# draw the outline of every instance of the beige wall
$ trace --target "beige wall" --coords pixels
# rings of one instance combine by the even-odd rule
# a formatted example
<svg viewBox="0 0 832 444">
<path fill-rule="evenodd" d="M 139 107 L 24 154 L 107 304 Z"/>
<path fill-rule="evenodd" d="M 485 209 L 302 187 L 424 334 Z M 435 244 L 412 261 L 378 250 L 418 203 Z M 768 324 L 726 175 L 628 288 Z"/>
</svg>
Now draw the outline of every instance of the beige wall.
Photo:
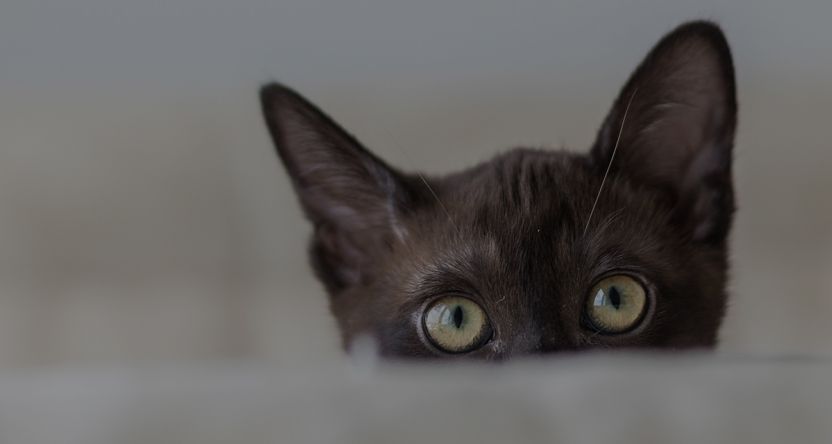
<svg viewBox="0 0 832 444">
<path fill-rule="evenodd" d="M 493 3 L 414 6 L 390 10 L 377 1 L 366 2 L 367 15 L 339 6 L 332 12 L 300 2 L 272 5 L 248 0 L 237 7 L 187 8 L 189 1 L 171 3 L 172 10 L 147 6 L 115 9 L 100 2 L 75 0 L 77 9 L 61 3 L 35 7 L 23 2 L 0 7 L 0 61 L 0 218 L 0 367 L 228 357 L 262 357 L 286 363 L 312 362 L 337 351 L 335 332 L 322 293 L 307 271 L 304 243 L 308 231 L 262 127 L 256 100 L 257 83 L 275 77 L 293 82 L 392 163 L 438 173 L 464 166 L 517 144 L 586 147 L 621 82 L 654 39 L 684 18 L 706 16 L 721 19 L 734 46 L 740 85 L 741 120 L 736 159 L 740 209 L 734 233 L 734 297 L 723 334 L 725 350 L 762 353 L 832 352 L 832 207 L 832 153 L 828 139 L 832 93 L 832 33 L 821 18 L 832 14 L 822 1 L 802 8 L 738 1 L 675 8 L 655 2 L 565 4 L 561 9 L 528 3 L 510 10 Z"/>
</svg>

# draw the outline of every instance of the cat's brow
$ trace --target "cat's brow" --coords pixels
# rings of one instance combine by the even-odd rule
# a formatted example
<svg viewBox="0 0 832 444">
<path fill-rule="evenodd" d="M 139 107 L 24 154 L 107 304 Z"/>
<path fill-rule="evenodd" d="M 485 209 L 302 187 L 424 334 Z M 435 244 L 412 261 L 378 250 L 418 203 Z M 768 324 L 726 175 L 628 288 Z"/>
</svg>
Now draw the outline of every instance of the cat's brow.
<svg viewBox="0 0 832 444">
<path fill-rule="evenodd" d="M 447 216 L 451 224 L 458 233 L 459 229 L 452 217 L 450 213 L 445 206 L 441 201 L 438 196 L 430 185 L 422 173 L 418 173 L 418 176 L 423 183 L 437 202 L 441 208 Z"/>
<path fill-rule="evenodd" d="M 586 223 L 585 228 L 583 231 L 583 235 L 585 236 L 591 221 L 593 215 L 602 192 L 613 162 L 618 149 L 627 115 L 633 100 L 638 90 L 636 87 L 631 95 L 624 112 L 615 144 L 604 175 Z"/>
</svg>

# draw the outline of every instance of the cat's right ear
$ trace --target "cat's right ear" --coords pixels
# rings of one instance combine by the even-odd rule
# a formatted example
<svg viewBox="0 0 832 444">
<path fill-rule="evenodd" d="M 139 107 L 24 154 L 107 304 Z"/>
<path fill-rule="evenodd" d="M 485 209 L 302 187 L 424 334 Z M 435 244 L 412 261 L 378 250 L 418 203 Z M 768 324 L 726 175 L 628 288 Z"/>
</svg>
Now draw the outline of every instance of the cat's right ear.
<svg viewBox="0 0 832 444">
<path fill-rule="evenodd" d="M 408 197 L 402 175 L 375 156 L 325 114 L 293 90 L 278 84 L 268 84 L 261 89 L 260 96 L 264 118 L 278 153 L 286 168 L 305 213 L 314 226 L 313 259 L 320 275 L 329 289 L 335 291 L 359 282 L 375 252 L 393 237 L 402 237 L 406 234 L 398 223 L 402 209 L 406 207 Z"/>
<path fill-rule="evenodd" d="M 709 22 L 691 22 L 681 26 L 667 35 L 651 50 L 626 83 L 600 130 L 590 157 L 600 175 L 609 167 L 611 173 L 625 176 L 636 183 L 662 190 L 674 207 L 676 218 L 694 240 L 718 244 L 724 241 L 730 228 L 734 206 L 731 166 L 737 110 L 734 73 L 731 55 L 726 39 L 719 27 Z"/>
</svg>

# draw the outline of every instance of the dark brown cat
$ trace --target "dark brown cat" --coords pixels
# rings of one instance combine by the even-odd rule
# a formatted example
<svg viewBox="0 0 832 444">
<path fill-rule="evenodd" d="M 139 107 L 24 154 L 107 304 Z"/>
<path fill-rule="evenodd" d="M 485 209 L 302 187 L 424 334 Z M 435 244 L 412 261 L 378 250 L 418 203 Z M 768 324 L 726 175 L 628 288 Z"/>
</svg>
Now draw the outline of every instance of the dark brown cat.
<svg viewBox="0 0 832 444">
<path fill-rule="evenodd" d="M 464 171 L 439 178 L 406 173 L 385 164 L 313 105 L 285 86 L 274 84 L 263 87 L 261 97 L 266 123 L 314 230 L 311 247 L 312 263 L 329 296 L 347 348 L 358 335 L 372 335 L 384 356 L 466 356 L 499 360 L 521 355 L 594 348 L 625 347 L 681 348 L 714 346 L 726 303 L 727 241 L 735 208 L 731 169 L 736 116 L 735 81 L 729 46 L 718 26 L 705 22 L 691 22 L 676 29 L 658 43 L 625 84 L 588 154 L 520 148 Z"/>
</svg>

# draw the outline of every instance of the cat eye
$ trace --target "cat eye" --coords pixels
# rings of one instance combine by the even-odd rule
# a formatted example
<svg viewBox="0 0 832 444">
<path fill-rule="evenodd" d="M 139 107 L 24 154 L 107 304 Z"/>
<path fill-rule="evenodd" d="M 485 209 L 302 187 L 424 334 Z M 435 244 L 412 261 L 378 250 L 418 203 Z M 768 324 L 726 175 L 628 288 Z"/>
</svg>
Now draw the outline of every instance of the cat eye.
<svg viewBox="0 0 832 444">
<path fill-rule="evenodd" d="M 480 305 L 468 298 L 459 296 L 447 296 L 436 300 L 429 305 L 423 313 L 422 322 L 425 335 L 433 346 L 446 353 L 463 353 L 472 351 L 484 345 L 491 337 L 493 332 L 486 314 Z"/>
<path fill-rule="evenodd" d="M 586 309 L 587 317 L 593 329 L 601 333 L 614 334 L 624 333 L 636 327 L 643 319 L 647 306 L 647 292 L 644 286 L 631 276 L 621 274 L 604 278 L 593 287 L 588 297 Z"/>
</svg>

